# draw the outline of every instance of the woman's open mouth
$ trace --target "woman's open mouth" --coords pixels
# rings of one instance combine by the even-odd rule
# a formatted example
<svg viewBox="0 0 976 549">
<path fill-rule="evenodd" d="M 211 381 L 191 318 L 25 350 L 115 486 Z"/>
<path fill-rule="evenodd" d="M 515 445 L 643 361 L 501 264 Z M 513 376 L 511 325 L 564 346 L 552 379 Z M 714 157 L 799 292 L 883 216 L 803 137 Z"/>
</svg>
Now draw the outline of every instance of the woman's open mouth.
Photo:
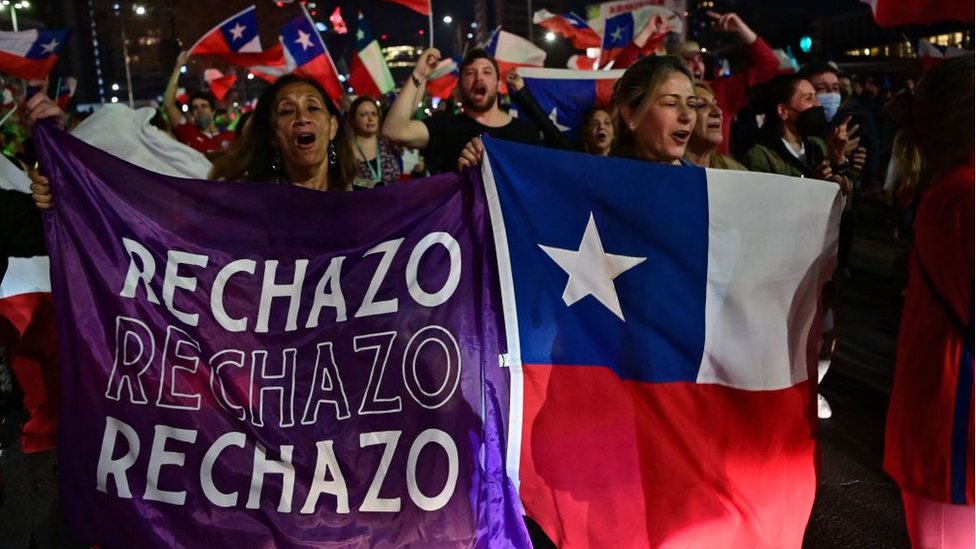
<svg viewBox="0 0 976 549">
<path fill-rule="evenodd" d="M 682 130 L 671 133 L 671 137 L 677 141 L 683 144 L 687 142 L 691 134 L 691 132 L 687 130 Z"/>
<path fill-rule="evenodd" d="M 295 142 L 299 148 L 309 148 L 315 144 L 316 138 L 315 133 L 311 132 L 302 132 L 297 135 Z"/>
</svg>

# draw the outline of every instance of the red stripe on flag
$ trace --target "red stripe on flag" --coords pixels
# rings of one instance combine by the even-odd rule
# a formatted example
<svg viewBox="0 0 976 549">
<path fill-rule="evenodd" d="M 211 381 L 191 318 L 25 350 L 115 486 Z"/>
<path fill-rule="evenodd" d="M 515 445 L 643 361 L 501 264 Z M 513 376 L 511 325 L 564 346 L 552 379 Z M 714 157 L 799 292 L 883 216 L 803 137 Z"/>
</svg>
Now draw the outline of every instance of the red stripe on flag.
<svg viewBox="0 0 976 549">
<path fill-rule="evenodd" d="M 537 521 L 558 546 L 601 547 L 691 546 L 704 547 L 800 547 L 816 491 L 814 432 L 813 387 L 807 382 L 779 391 L 751 391 L 691 383 L 658 383 L 621 382 L 608 368 L 528 365 L 524 367 L 524 396 L 520 491 L 527 514 Z"/>
<path fill-rule="evenodd" d="M 371 96 L 375 98 L 382 96 L 382 93 L 376 84 L 372 76 L 358 55 L 353 55 L 349 79 L 349 83 L 355 90 L 357 94 Z"/>
<path fill-rule="evenodd" d="M 51 294 L 47 292 L 36 292 L 0 298 L 0 319 L 9 321 L 0 335 L 0 344 L 6 347 L 12 371 L 24 393 L 24 405 L 31 416 L 23 426 L 21 442 L 24 453 L 32 453 L 55 448 L 58 425 L 58 383 L 56 322 Z"/>
<path fill-rule="evenodd" d="M 971 0 L 876 0 L 873 6 L 875 18 L 879 26 L 885 27 L 907 25 L 917 25 L 948 21 L 956 21 L 966 23 L 973 23 L 976 18 L 976 8 Z"/>
<path fill-rule="evenodd" d="M 428 16 L 431 14 L 430 0 L 384 0 L 387 2 L 396 3 L 402 5 L 423 15 Z"/>
<path fill-rule="evenodd" d="M 331 62 L 327 57 L 327 54 L 322 54 L 298 68 L 293 73 L 315 79 L 320 83 L 328 94 L 331 100 L 338 104 L 342 97 L 343 91 L 341 84 Z"/>
<path fill-rule="evenodd" d="M 34 60 L 4 51 L 0 49 L 0 72 L 27 80 L 45 80 L 56 63 L 58 59 L 58 55 L 52 55 L 42 59 Z"/>
</svg>

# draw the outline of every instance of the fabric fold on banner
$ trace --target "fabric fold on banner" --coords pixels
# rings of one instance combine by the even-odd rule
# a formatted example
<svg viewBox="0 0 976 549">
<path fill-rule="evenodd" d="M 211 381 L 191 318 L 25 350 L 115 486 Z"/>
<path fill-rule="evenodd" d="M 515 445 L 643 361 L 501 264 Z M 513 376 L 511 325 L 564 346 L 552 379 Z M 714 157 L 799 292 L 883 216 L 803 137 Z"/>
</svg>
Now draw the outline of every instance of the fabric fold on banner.
<svg viewBox="0 0 976 549">
<path fill-rule="evenodd" d="M 836 185 L 808 179 L 667 165 L 534 148 L 485 137 L 484 177 L 497 251 L 512 380 L 508 469 L 518 484 L 525 510 L 560 547 L 800 547 L 815 496 L 815 383 L 808 374 L 815 368 L 820 332 L 818 296 L 835 265 L 838 221 L 843 204 Z"/>
<path fill-rule="evenodd" d="M 504 416 L 508 403 L 506 371 L 498 365 L 503 342 L 492 248 L 480 182 L 447 175 L 366 193 L 321 193 L 283 185 L 178 179 L 149 172 L 94 148 L 54 128 L 40 125 L 35 131 L 39 154 L 58 200 L 54 212 L 45 218 L 62 360 L 61 496 L 72 530 L 85 541 L 107 547 L 172 547 L 451 546 L 528 547 L 516 492 L 505 475 Z"/>
</svg>

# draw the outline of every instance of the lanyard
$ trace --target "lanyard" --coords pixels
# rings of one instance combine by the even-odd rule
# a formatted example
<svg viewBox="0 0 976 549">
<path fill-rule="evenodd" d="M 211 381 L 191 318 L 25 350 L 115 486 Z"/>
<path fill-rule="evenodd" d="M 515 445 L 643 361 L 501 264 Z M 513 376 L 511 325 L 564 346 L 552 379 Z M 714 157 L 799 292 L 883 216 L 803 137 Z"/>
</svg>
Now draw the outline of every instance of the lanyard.
<svg viewBox="0 0 976 549">
<path fill-rule="evenodd" d="M 380 144 L 377 139 L 376 152 L 374 160 L 375 168 L 366 157 L 365 153 L 356 140 L 356 147 L 363 160 L 366 164 L 370 172 L 373 177 L 373 181 L 380 182 L 381 180 Z"/>
</svg>

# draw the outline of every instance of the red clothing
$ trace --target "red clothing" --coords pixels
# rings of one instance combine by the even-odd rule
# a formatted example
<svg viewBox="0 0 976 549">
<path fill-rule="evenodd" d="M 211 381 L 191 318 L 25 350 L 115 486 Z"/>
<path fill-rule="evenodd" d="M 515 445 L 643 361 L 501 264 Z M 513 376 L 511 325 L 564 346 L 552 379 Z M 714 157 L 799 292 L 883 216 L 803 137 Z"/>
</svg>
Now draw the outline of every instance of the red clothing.
<svg viewBox="0 0 976 549">
<path fill-rule="evenodd" d="M 723 141 L 719 146 L 717 152 L 726 156 L 730 151 L 730 138 L 731 124 L 737 113 L 748 104 L 748 92 L 751 87 L 761 84 L 771 79 L 778 73 L 780 62 L 768 44 L 760 37 L 754 42 L 747 46 L 749 58 L 749 68 L 744 72 L 708 82 L 714 92 L 716 102 L 723 112 Z"/>
<path fill-rule="evenodd" d="M 185 122 L 174 127 L 172 131 L 179 141 L 189 146 L 202 153 L 207 153 L 225 150 L 233 142 L 235 135 L 233 132 L 225 131 L 212 136 L 200 130 L 192 122 Z"/>
<path fill-rule="evenodd" d="M 973 333 L 974 236 L 974 165 L 971 157 L 967 163 L 939 174 L 923 195 L 915 223 L 915 251 L 911 263 L 898 343 L 894 380 L 887 420 L 884 468 L 905 491 L 940 502 L 974 505 L 973 356 L 960 333 L 922 275 L 919 262 L 923 265 L 931 280 L 964 326 L 971 341 Z"/>
</svg>

